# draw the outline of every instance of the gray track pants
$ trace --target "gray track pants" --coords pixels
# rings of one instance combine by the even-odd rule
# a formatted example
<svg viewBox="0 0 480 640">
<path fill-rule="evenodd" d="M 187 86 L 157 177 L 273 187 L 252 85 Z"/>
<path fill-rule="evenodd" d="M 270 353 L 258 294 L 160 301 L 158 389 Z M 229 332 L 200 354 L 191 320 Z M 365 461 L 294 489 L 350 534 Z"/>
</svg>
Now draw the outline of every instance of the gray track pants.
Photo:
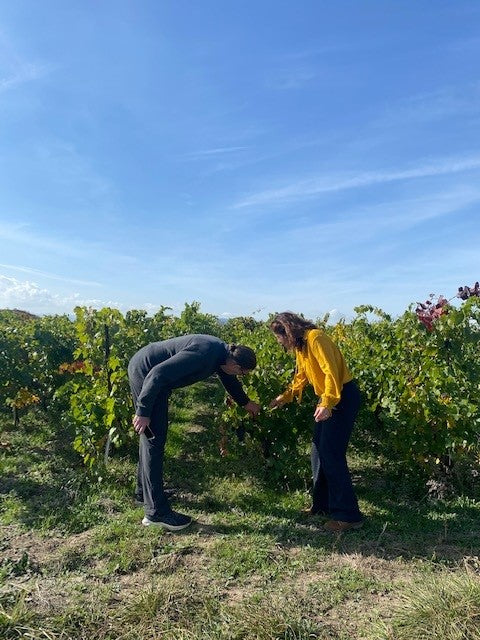
<svg viewBox="0 0 480 640">
<path fill-rule="evenodd" d="M 168 427 L 168 403 L 169 393 L 158 394 L 153 409 L 150 424 L 150 428 L 155 437 L 149 440 L 143 433 L 139 438 L 139 459 L 137 471 L 136 498 L 144 503 L 145 515 L 152 520 L 158 519 L 172 510 L 164 493 L 163 482 L 164 453 Z M 134 405 L 142 388 L 143 379 L 134 372 L 129 371 L 129 377 Z"/>
</svg>

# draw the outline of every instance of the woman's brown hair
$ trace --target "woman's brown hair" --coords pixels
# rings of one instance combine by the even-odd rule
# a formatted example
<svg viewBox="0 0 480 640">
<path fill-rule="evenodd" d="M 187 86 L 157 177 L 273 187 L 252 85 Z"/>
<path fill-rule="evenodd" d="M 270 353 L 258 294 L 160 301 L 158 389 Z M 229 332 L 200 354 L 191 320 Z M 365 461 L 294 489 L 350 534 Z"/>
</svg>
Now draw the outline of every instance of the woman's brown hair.
<svg viewBox="0 0 480 640">
<path fill-rule="evenodd" d="M 319 328 L 314 323 L 298 315 L 291 312 L 284 312 L 278 314 L 270 321 L 269 326 L 273 333 L 285 337 L 287 344 L 287 348 L 301 350 L 305 343 L 305 334 L 307 330 Z"/>
</svg>

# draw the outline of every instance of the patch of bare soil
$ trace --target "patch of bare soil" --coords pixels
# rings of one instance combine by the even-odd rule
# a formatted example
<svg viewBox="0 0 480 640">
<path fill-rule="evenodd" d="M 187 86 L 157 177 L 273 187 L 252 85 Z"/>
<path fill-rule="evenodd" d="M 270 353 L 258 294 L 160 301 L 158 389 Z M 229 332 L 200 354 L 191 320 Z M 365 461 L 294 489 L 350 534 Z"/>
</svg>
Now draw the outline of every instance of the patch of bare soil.
<svg viewBox="0 0 480 640">
<path fill-rule="evenodd" d="M 17 525 L 10 525 L 2 528 L 2 537 L 1 548 L 4 559 L 12 563 L 19 562 L 23 555 L 27 554 L 32 564 L 41 565 L 54 553 L 58 546 L 63 544 L 71 538 L 66 538 L 56 535 L 42 536 L 35 532 L 31 531 L 21 531 Z"/>
</svg>

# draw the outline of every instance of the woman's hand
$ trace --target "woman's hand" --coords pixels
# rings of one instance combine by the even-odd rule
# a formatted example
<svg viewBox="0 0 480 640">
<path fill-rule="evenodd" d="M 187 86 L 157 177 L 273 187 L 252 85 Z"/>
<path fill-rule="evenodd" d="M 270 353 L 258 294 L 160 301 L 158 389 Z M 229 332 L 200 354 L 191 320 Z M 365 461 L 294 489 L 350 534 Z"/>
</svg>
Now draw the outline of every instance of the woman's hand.
<svg viewBox="0 0 480 640">
<path fill-rule="evenodd" d="M 242 407 L 253 417 L 255 417 L 260 412 L 261 408 L 258 404 L 252 401 L 250 401 L 245 405 Z"/>
<path fill-rule="evenodd" d="M 148 417 L 139 416 L 135 415 L 133 418 L 133 425 L 135 430 L 137 434 L 142 434 L 145 430 L 150 424 L 150 418 Z"/>
<path fill-rule="evenodd" d="M 319 422 L 327 420 L 332 416 L 332 411 L 326 407 L 318 406 L 317 405 L 314 415 L 315 422 Z"/>
<path fill-rule="evenodd" d="M 282 396 L 278 396 L 278 397 L 271 401 L 269 405 L 269 408 L 273 408 L 282 407 L 284 403 L 282 399 Z"/>
</svg>

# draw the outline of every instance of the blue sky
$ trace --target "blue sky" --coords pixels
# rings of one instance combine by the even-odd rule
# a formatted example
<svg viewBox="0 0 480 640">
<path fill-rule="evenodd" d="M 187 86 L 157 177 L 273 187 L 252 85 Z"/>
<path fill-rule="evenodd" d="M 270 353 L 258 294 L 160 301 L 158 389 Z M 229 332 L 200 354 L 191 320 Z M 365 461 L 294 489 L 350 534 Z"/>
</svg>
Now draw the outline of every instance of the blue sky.
<svg viewBox="0 0 480 640">
<path fill-rule="evenodd" d="M 70 313 L 76 304 L 155 310 L 163 304 L 179 313 L 185 302 L 200 301 L 204 311 L 226 316 L 292 310 L 314 319 L 328 312 L 349 318 L 355 305 L 372 303 L 395 315 L 432 293 L 453 297 L 459 285 L 470 285 L 480 277 L 480 3 L 475 1 L 363 0 L 352 1 L 210 0 L 68 0 L 0 0 L 0 308 L 20 308 L 39 313 Z"/>
</svg>

